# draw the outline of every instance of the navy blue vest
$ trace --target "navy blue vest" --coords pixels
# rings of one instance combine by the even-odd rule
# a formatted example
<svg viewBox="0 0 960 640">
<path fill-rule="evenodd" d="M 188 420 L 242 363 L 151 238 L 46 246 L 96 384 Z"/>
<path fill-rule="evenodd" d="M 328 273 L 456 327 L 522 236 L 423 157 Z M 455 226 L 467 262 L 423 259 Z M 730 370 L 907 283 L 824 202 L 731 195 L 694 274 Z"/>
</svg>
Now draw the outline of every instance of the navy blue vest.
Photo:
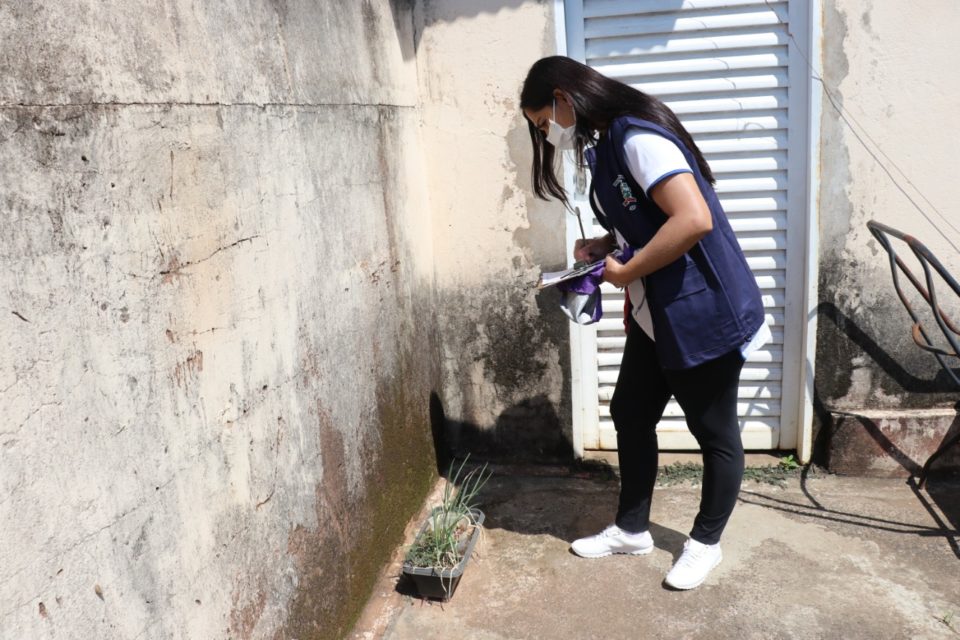
<svg viewBox="0 0 960 640">
<path fill-rule="evenodd" d="M 625 135 L 630 127 L 638 127 L 658 133 L 675 143 L 683 153 L 712 215 L 713 229 L 681 258 L 646 277 L 646 294 L 653 321 L 656 348 L 662 366 L 667 369 L 690 368 L 740 348 L 762 325 L 765 317 L 759 289 L 712 186 L 701 174 L 695 157 L 677 136 L 656 124 L 629 116 L 615 119 L 594 149 L 589 149 L 586 155 L 593 177 L 590 200 L 599 221 L 608 230 L 615 228 L 633 248 L 643 247 L 667 220 L 667 216 L 635 181 L 627 165 L 624 148 Z M 593 198 L 594 193 L 604 211 L 596 211 Z"/>
</svg>

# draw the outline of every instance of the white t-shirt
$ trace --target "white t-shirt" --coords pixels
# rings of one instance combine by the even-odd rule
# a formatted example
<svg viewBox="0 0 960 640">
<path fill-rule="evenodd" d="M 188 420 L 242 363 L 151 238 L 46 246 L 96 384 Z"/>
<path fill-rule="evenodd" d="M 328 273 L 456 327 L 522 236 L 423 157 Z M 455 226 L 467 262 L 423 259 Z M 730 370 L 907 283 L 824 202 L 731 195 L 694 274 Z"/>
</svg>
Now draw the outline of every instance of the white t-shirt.
<svg viewBox="0 0 960 640">
<path fill-rule="evenodd" d="M 681 151 L 672 141 L 656 133 L 641 129 L 633 129 L 627 133 L 624 144 L 626 161 L 631 174 L 634 179 L 648 196 L 650 189 L 666 178 L 679 173 L 692 173 L 692 169 Z M 646 303 L 644 277 L 630 283 L 627 287 L 632 305 L 632 314 L 636 322 L 650 338 L 654 340 L 653 322 L 649 307 Z M 744 359 L 772 339 L 769 327 L 764 323 L 752 338 L 740 348 Z M 627 243 L 620 233 L 615 231 L 615 236 L 618 244 L 622 249 Z M 597 198 L 593 202 L 601 212 L 603 211 Z"/>
</svg>

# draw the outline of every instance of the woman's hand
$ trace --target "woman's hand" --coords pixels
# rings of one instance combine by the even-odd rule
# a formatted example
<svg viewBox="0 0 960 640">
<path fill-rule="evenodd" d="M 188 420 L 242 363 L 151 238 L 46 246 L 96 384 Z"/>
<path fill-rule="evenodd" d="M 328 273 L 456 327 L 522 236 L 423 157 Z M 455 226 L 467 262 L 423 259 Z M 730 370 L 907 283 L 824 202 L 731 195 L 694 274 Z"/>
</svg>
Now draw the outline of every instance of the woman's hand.
<svg viewBox="0 0 960 640">
<path fill-rule="evenodd" d="M 604 280 L 620 288 L 626 287 L 633 280 L 628 274 L 625 266 L 612 256 L 608 255 L 605 261 Z"/>
<path fill-rule="evenodd" d="M 609 234 L 598 238 L 588 239 L 580 239 L 576 240 L 574 248 L 574 258 L 576 261 L 595 262 L 607 255 L 612 249 L 612 240 Z"/>
</svg>

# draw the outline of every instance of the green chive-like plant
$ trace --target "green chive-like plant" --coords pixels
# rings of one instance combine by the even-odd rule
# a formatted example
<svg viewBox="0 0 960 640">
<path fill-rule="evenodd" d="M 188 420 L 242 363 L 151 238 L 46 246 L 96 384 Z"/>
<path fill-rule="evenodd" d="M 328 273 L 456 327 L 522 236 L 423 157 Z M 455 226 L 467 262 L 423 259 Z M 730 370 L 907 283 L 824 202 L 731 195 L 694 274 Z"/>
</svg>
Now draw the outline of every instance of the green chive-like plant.
<svg viewBox="0 0 960 640">
<path fill-rule="evenodd" d="M 452 569 L 459 563 L 476 523 L 477 496 L 491 475 L 486 464 L 463 474 L 469 455 L 455 468 L 451 462 L 441 504 L 432 510 L 428 525 L 407 552 L 405 563 L 415 567 L 434 568 L 438 574 L 445 569 Z"/>
</svg>

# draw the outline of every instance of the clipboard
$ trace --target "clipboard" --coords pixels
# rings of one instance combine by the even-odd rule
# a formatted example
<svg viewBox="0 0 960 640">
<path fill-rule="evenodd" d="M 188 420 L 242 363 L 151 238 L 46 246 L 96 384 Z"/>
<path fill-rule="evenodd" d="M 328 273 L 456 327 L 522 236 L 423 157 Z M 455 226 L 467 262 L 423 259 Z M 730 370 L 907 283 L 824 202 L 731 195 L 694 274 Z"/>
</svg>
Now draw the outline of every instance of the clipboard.
<svg viewBox="0 0 960 640">
<path fill-rule="evenodd" d="M 540 277 L 536 285 L 536 289 L 542 289 L 585 275 L 601 264 L 605 263 L 605 257 L 592 263 L 582 264 L 562 271 L 548 272 L 543 272 Z"/>
</svg>

